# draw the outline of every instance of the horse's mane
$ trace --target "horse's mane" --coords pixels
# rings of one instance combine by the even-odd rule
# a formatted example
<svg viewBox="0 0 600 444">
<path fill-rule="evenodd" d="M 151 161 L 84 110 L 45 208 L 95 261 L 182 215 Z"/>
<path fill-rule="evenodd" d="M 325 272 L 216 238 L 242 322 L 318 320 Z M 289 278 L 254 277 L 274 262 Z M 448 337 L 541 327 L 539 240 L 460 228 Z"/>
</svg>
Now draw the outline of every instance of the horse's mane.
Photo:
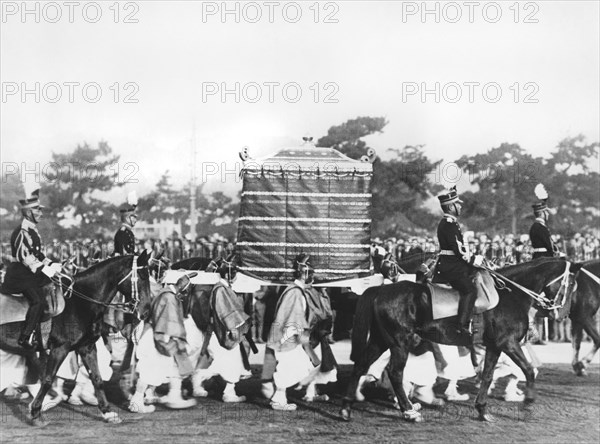
<svg viewBox="0 0 600 444">
<path fill-rule="evenodd" d="M 549 264 L 558 263 L 559 261 L 563 261 L 565 260 L 551 257 L 543 257 L 530 261 L 512 265 L 496 270 L 501 274 L 508 276 L 506 277 L 519 273 L 530 272 L 540 266 Z"/>
<path fill-rule="evenodd" d="M 192 257 L 180 261 L 175 263 L 171 265 L 171 269 L 175 270 L 179 268 L 199 270 L 204 270 L 209 264 L 212 260 L 211 258 L 201 257 Z"/>
<path fill-rule="evenodd" d="M 125 256 L 117 256 L 110 258 L 104 260 L 100 262 L 93 265 L 79 273 L 74 274 L 78 278 L 84 278 L 97 272 L 99 268 L 103 268 L 111 264 L 119 261 L 123 261 L 124 258 L 130 259 L 134 256 L 130 255 L 127 255 Z"/>
<path fill-rule="evenodd" d="M 599 267 L 600 269 L 600 259 L 592 259 L 590 260 L 578 263 L 577 264 L 586 269 L 590 271 L 594 271 L 596 275 L 600 273 Z"/>
</svg>

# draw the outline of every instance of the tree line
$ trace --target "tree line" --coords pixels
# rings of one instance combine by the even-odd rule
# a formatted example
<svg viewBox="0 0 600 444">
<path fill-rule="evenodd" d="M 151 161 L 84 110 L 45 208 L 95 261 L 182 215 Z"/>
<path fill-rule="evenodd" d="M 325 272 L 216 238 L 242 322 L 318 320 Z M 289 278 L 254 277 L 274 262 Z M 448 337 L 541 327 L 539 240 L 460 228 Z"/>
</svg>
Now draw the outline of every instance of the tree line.
<svg viewBox="0 0 600 444">
<path fill-rule="evenodd" d="M 556 147 L 549 147 L 550 156 L 546 158 L 533 156 L 518 144 L 507 142 L 472 156 L 464 155 L 456 159 L 433 160 L 425 154 L 424 145 L 389 147 L 373 164 L 372 237 L 406 236 L 433 233 L 441 214 L 435 205 L 435 196 L 459 177 L 467 176 L 471 188 L 460 192 L 465 203 L 461 222 L 470 230 L 492 234 L 527 233 L 533 219 L 531 205 L 535 200 L 533 189 L 537 183 L 543 182 L 550 196 L 548 203 L 556 212 L 550 221 L 553 232 L 566 236 L 598 229 L 600 220 L 598 159 L 600 143 L 587 141 L 585 136 L 579 135 L 559 141 Z M 49 169 L 42 176 L 42 201 L 47 207 L 45 214 L 47 222 L 39 225 L 44 238 L 70 239 L 96 237 L 112 237 L 118 223 L 118 205 L 106 200 L 106 193 L 124 184 L 114 166 L 120 158 L 105 141 L 94 147 L 83 143 L 67 154 L 53 153 Z M 178 189 L 172 185 L 169 172 L 165 171 L 150 192 L 139 198 L 138 207 L 142 220 L 173 219 L 183 222 L 184 236 L 189 228 L 190 183 Z M 235 237 L 240 201 L 220 192 L 206 193 L 200 184 L 196 189 L 199 235 L 207 235 L 217 232 L 228 238 Z M 383 132 L 388 122 L 384 117 L 358 117 L 332 127 L 315 144 L 321 147 L 331 147 L 354 159 L 360 159 L 370 148 L 363 138 Z M 0 196 L 1 240 L 6 241 L 20 218 L 18 202 L 24 195 L 20 174 L 3 174 Z M 87 169 L 77 170 L 76 165 L 84 165 Z"/>
</svg>

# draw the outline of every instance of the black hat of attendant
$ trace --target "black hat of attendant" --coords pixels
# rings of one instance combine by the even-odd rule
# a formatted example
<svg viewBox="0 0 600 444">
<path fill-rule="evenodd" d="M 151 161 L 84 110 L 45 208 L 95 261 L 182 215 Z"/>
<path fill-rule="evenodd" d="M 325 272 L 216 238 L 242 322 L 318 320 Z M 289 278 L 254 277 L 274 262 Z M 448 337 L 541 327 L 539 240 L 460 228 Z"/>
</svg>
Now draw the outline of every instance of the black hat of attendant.
<svg viewBox="0 0 600 444">
<path fill-rule="evenodd" d="M 295 258 L 294 263 L 294 269 L 298 269 L 306 267 L 313 269 L 313 268 L 310 262 L 310 257 L 309 255 L 305 253 L 301 253 Z"/>
</svg>

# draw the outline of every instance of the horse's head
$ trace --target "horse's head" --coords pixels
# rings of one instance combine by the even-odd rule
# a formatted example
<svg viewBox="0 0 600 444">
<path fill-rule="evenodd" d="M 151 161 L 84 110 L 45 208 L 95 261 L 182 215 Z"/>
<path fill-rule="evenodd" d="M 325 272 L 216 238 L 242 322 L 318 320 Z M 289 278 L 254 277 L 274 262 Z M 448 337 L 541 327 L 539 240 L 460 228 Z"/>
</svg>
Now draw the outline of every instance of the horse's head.
<svg viewBox="0 0 600 444">
<path fill-rule="evenodd" d="M 508 272 L 504 274 L 526 288 L 527 292 L 534 300 L 534 306 L 540 310 L 548 312 L 551 316 L 559 318 L 568 314 L 573 293 L 576 289 L 576 274 L 580 267 L 578 264 L 574 264 L 561 258 L 548 258 L 517 265 L 507 268 Z"/>
<path fill-rule="evenodd" d="M 128 273 L 119 281 L 117 288 L 125 297 L 131 311 L 138 319 L 143 320 L 147 319 L 150 314 L 151 302 L 150 277 L 149 266 L 148 262 L 150 257 L 145 250 L 140 256 L 125 256 L 132 260 L 127 262 L 129 269 Z"/>
<path fill-rule="evenodd" d="M 161 252 L 155 255 L 154 250 L 150 255 L 148 262 L 148 269 L 150 273 L 158 283 L 163 277 L 165 272 L 169 269 L 170 265 L 170 260 L 166 257 L 163 256 L 164 252 Z"/>
</svg>

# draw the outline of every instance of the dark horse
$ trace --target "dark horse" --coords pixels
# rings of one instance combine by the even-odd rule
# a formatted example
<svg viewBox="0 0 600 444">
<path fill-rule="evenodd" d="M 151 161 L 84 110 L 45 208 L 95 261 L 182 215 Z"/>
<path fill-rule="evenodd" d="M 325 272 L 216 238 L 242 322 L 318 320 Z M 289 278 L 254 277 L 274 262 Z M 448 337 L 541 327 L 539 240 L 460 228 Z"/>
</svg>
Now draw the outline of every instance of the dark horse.
<svg viewBox="0 0 600 444">
<path fill-rule="evenodd" d="M 344 398 L 341 413 L 343 419 L 349 420 L 359 378 L 386 349 L 391 349 L 391 360 L 390 379 L 405 419 L 416 421 L 423 420 L 409 401 L 402 387 L 403 373 L 409 351 L 419 337 L 439 343 L 459 345 L 452 336 L 455 317 L 433 320 L 432 315 L 431 297 L 427 286 L 406 281 L 367 289 L 358 302 L 354 323 L 351 358 L 355 363 L 347 392 Z M 577 267 L 561 259 L 548 258 L 504 268 L 498 273 L 531 291 L 531 295 L 513 286 L 497 290 L 500 298 L 497 306 L 483 314 L 483 341 L 486 348 L 485 366 L 476 405 L 480 419 L 490 421 L 494 418 L 487 413 L 487 393 L 498 358 L 503 351 L 521 368 L 526 376 L 526 405 L 531 404 L 535 399 L 533 369 L 522 352 L 519 342 L 525 335 L 528 329 L 528 312 L 533 302 L 533 296 L 545 304 L 553 305 L 550 296 L 569 295 L 573 289 Z"/>
<path fill-rule="evenodd" d="M 596 259 L 581 263 L 581 268 L 576 277 L 577 289 L 573 296 L 570 314 L 570 318 L 572 322 L 572 334 L 573 356 L 572 365 L 575 372 L 578 376 L 586 375 L 585 369 L 591 362 L 600 347 L 600 335 L 596 327 L 594 320 L 594 316 L 600 306 L 600 260 Z M 582 337 L 582 329 L 593 339 L 594 345 L 590 353 L 581 360 L 579 360 L 579 354 Z"/>
<path fill-rule="evenodd" d="M 111 411 L 104 392 L 103 383 L 98 367 L 96 349 L 96 342 L 101 335 L 104 311 L 110 306 L 132 313 L 139 319 L 145 319 L 150 311 L 150 290 L 147 266 L 148 256 L 144 253 L 139 256 L 119 256 L 99 263 L 73 277 L 73 285 L 64 285 L 66 301 L 64 311 L 52 319 L 52 324 L 48 343 L 49 353 L 41 381 L 41 388 L 30 406 L 32 424 L 38 426 L 47 425 L 41 417 L 41 410 L 43 399 L 51 387 L 57 372 L 64 359 L 70 351 L 76 351 L 83 361 L 90 375 L 99 403 L 99 408 L 105 421 L 113 423 L 121 422 L 118 416 Z M 0 325 L 0 348 L 14 353 L 27 354 L 17 346 L 17 338 L 23 322 Z M 118 291 L 126 297 L 126 303 L 117 305 L 110 303 Z"/>
</svg>

